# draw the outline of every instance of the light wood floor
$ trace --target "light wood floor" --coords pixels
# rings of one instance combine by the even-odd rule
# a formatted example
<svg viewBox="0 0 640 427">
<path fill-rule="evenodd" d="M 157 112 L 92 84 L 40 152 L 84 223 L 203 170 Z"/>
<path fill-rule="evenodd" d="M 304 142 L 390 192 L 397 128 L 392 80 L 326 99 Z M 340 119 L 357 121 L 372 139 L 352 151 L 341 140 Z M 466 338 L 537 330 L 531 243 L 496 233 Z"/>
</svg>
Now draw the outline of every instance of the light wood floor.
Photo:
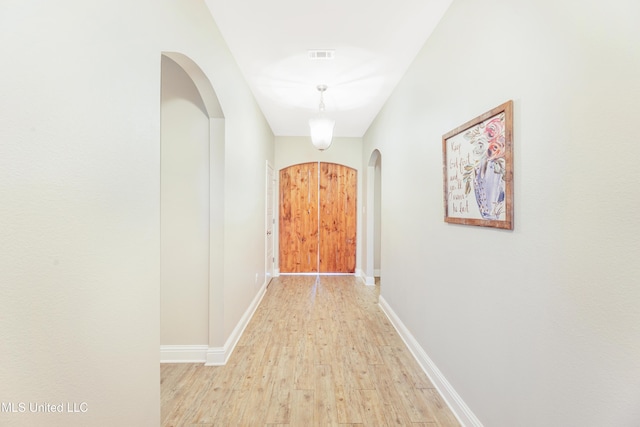
<svg viewBox="0 0 640 427">
<path fill-rule="evenodd" d="M 281 276 L 271 282 L 261 303 L 226 365 L 218 367 L 207 367 L 200 364 L 161 364 L 162 426 L 383 426 L 394 425 L 419 426 L 459 426 L 458 422 L 421 369 L 377 304 L 379 290 L 378 286 L 368 287 L 352 276 Z"/>
</svg>

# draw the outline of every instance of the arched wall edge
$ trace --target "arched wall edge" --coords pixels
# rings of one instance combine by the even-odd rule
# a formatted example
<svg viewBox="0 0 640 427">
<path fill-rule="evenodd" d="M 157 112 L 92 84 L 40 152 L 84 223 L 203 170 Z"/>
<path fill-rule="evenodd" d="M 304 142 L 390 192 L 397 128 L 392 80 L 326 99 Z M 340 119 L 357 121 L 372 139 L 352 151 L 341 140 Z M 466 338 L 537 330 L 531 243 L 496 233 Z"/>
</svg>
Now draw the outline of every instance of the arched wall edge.
<svg viewBox="0 0 640 427">
<path fill-rule="evenodd" d="M 186 55 L 176 52 L 162 52 L 162 55 L 171 59 L 183 68 L 183 69 L 191 78 L 201 96 L 209 117 L 212 118 L 224 118 L 224 114 L 220 105 L 218 98 L 212 85 L 209 79 L 199 66 L 191 59 Z"/>
<path fill-rule="evenodd" d="M 224 237 L 225 220 L 224 215 L 225 126 L 224 114 L 216 93 L 210 80 L 200 67 L 191 58 L 181 53 L 164 51 L 160 54 L 170 59 L 180 66 L 192 80 L 200 95 L 208 116 L 210 129 L 209 140 L 210 195 L 209 210 L 210 221 L 209 312 L 209 320 L 208 324 L 209 332 L 208 348 L 193 348 L 198 346 L 170 346 L 177 348 L 165 349 L 161 345 L 161 362 L 185 362 L 202 361 L 210 365 L 220 365 L 226 363 L 230 350 L 225 342 L 224 331 Z"/>
<path fill-rule="evenodd" d="M 381 157 L 381 153 L 378 149 L 374 149 L 371 153 L 367 164 L 366 175 L 366 188 L 365 192 L 366 202 L 366 206 L 365 210 L 366 214 L 365 234 L 366 238 L 365 251 L 365 257 L 364 280 L 367 285 L 375 285 L 374 261 L 375 249 L 375 194 L 376 190 L 375 185 L 375 171 L 376 165 Z"/>
</svg>

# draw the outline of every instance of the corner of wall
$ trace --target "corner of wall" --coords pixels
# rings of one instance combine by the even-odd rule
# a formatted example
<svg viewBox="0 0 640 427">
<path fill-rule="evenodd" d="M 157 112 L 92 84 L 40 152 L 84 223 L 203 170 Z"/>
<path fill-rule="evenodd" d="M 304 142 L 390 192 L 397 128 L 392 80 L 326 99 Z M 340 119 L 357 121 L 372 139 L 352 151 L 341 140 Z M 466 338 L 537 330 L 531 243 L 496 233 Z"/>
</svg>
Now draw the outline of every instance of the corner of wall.
<svg viewBox="0 0 640 427">
<path fill-rule="evenodd" d="M 260 289 L 240 320 L 225 343 L 223 347 L 209 347 L 206 354 L 205 366 L 214 366 L 225 365 L 232 353 L 259 305 L 266 291 L 267 283 L 265 282 L 261 285 Z"/>
<path fill-rule="evenodd" d="M 363 281 L 365 285 L 370 286 L 375 285 L 375 278 L 373 277 L 366 276 L 366 273 L 361 269 L 357 269 L 355 275 Z"/>
</svg>

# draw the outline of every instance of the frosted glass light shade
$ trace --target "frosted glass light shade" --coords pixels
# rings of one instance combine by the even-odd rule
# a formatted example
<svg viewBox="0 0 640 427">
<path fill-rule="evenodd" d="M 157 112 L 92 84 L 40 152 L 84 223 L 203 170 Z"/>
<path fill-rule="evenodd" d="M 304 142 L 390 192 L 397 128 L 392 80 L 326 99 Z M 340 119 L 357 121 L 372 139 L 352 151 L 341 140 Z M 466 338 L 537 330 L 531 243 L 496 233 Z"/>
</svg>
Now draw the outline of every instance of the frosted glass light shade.
<svg viewBox="0 0 640 427">
<path fill-rule="evenodd" d="M 309 120 L 310 131 L 312 143 L 318 150 L 322 151 L 326 149 L 331 145 L 334 126 L 336 121 L 324 116 L 318 116 Z"/>
</svg>

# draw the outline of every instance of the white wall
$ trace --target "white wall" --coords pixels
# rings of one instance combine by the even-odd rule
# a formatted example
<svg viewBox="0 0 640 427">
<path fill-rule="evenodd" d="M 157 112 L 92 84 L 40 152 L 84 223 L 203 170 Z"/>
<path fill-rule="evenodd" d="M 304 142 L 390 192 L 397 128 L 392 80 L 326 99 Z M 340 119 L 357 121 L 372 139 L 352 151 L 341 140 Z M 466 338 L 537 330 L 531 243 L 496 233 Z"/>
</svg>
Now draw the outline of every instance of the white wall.
<svg viewBox="0 0 640 427">
<path fill-rule="evenodd" d="M 279 190 L 279 171 L 289 166 L 301 163 L 314 162 L 325 162 L 342 164 L 357 170 L 357 219 L 356 274 L 361 268 L 361 258 L 364 230 L 362 216 L 363 185 L 364 173 L 362 155 L 362 138 L 334 138 L 331 146 L 326 151 L 320 151 L 314 148 L 309 137 L 287 137 L 277 136 L 275 140 L 275 163 L 274 167 L 276 179 L 278 180 L 277 191 Z M 278 221 L 276 221 L 276 240 L 275 245 L 276 265 L 279 265 L 279 236 Z M 279 193 L 277 193 L 275 209 L 279 209 Z"/>
<path fill-rule="evenodd" d="M 265 279 L 265 163 L 267 159 L 273 162 L 274 151 L 273 142 L 273 135 L 251 95 L 248 91 L 242 116 L 230 114 L 224 104 L 226 137 L 225 154 L 225 211 L 224 318 L 224 336 L 226 341 L 236 327 L 257 293 L 266 286 Z"/>
<path fill-rule="evenodd" d="M 377 148 L 382 152 L 382 296 L 475 415 L 485 426 L 634 426 L 640 422 L 640 268 L 640 223 L 637 219 L 640 208 L 639 176 L 636 165 L 640 154 L 636 126 L 640 111 L 640 33 L 637 26 L 640 8 L 637 2 L 617 0 L 604 3 L 490 0 L 483 2 L 456 0 L 364 138 L 364 160 Z M 515 230 L 509 231 L 443 223 L 441 137 L 445 133 L 509 99 L 514 99 Z"/>
<path fill-rule="evenodd" d="M 301 163 L 312 162 L 325 162 L 342 164 L 357 169 L 359 175 L 362 168 L 362 138 L 334 138 L 332 144 L 327 150 L 323 151 L 318 150 L 313 146 L 309 137 L 293 137 L 277 136 L 275 139 L 275 162 L 274 169 L 278 171 L 289 166 Z"/>
<path fill-rule="evenodd" d="M 227 162 L 234 171 L 225 177 L 226 185 L 237 189 L 224 208 L 231 219 L 225 234 L 234 243 L 225 259 L 232 272 L 226 276 L 225 322 L 236 323 L 255 295 L 254 274 L 264 271 L 264 244 L 253 242 L 264 229 L 264 161 L 273 158 L 273 136 L 202 1 L 161 0 L 152 2 L 62 0 L 58 2 L 27 2 L 8 0 L 0 4 L 0 51 L 4 60 L 0 72 L 0 260 L 0 394 L 2 402 L 88 403 L 88 412 L 81 414 L 0 414 L 0 425 L 113 425 L 158 426 L 160 414 L 158 352 L 160 341 L 160 64 L 162 51 L 182 52 L 200 65 L 216 90 L 226 118 Z"/>
<path fill-rule="evenodd" d="M 161 345 L 208 345 L 209 301 L 209 172 L 209 117 L 200 95 L 190 76 L 175 62 L 164 55 L 162 61 L 161 124 L 161 326 Z"/>
</svg>

